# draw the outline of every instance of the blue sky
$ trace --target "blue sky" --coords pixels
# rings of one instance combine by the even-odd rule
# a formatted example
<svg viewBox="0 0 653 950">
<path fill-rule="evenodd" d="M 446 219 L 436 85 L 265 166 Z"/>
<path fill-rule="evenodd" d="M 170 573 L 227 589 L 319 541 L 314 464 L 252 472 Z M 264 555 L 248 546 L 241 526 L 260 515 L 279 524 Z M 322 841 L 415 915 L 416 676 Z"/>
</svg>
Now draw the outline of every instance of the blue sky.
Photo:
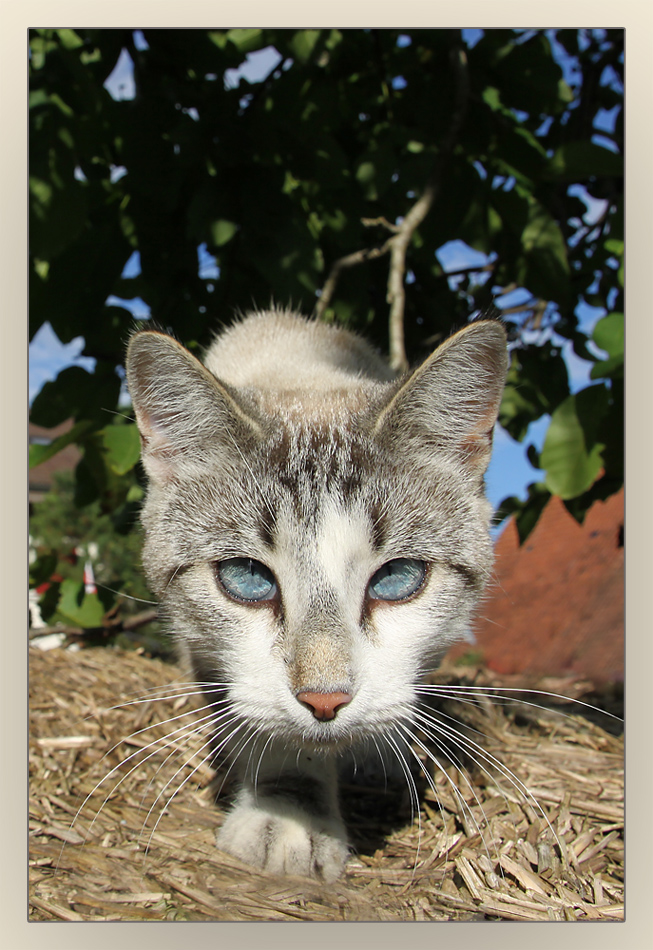
<svg viewBox="0 0 653 950">
<path fill-rule="evenodd" d="M 513 494 L 525 499 L 527 486 L 539 477 L 526 458 L 526 449 L 530 443 L 541 449 L 549 418 L 543 417 L 531 426 L 524 443 L 517 443 L 499 426 L 496 431 L 493 456 L 487 475 L 488 496 L 493 505 L 497 505 L 506 497 Z M 46 381 L 54 379 L 63 368 L 75 364 L 91 370 L 95 361 L 79 356 L 85 341 L 80 337 L 65 345 L 60 342 L 49 325 L 44 324 L 29 346 L 29 396 L 30 402 Z M 279 64 L 280 58 L 276 50 L 268 49 L 250 54 L 240 71 L 231 70 L 224 77 L 228 85 L 236 86 L 240 75 L 252 82 L 260 80 Z M 451 272 L 474 265 L 486 263 L 488 258 L 466 246 L 462 241 L 452 241 L 437 251 L 437 256 L 445 271 Z M 132 60 L 124 50 L 105 85 L 115 99 L 133 98 L 134 92 Z M 588 384 L 591 365 L 575 356 L 569 343 L 559 339 L 568 366 L 571 388 L 574 393 Z M 603 314 L 603 310 L 581 305 L 577 311 L 582 329 L 588 332 Z M 214 260 L 201 247 L 198 251 L 198 264 L 201 277 L 218 276 Z M 587 206 L 585 223 L 590 223 L 602 214 L 603 202 L 590 202 L 585 194 L 580 193 Z M 136 316 L 147 316 L 150 312 L 142 300 L 123 302 Z M 141 266 L 136 252 L 125 267 L 124 276 L 136 276 Z M 566 79 L 573 84 L 574 78 L 568 63 L 560 59 Z M 472 45 L 480 30 L 465 30 L 466 39 Z M 146 46 L 143 36 L 136 31 L 136 45 Z M 613 117 L 606 115 L 606 128 L 610 128 Z M 506 307 L 520 301 L 508 301 L 507 297 L 502 301 Z M 113 173 L 116 178 L 124 172 L 117 167 Z M 109 302 L 118 302 L 116 298 L 109 298 Z"/>
</svg>

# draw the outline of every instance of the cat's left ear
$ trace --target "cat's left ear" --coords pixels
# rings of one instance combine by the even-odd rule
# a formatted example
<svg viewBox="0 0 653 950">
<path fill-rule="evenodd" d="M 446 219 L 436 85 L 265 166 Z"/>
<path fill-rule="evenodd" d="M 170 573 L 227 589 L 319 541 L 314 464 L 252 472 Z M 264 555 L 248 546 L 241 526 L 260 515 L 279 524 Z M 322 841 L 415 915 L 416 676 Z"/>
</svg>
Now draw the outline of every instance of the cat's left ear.
<svg viewBox="0 0 653 950">
<path fill-rule="evenodd" d="M 393 451 L 436 452 L 456 458 L 471 475 L 483 475 L 489 461 L 493 429 L 498 415 L 508 364 L 505 329 L 497 320 L 483 320 L 468 325 L 449 338 L 399 385 L 378 416 L 375 426 L 377 437 Z"/>
<path fill-rule="evenodd" d="M 170 336 L 157 331 L 144 330 L 135 333 L 129 343 L 126 359 L 126 369 L 129 389 L 141 437 L 143 465 L 150 479 L 162 483 L 188 477 L 216 464 L 216 458 L 228 464 L 238 458 L 241 448 L 260 437 L 261 426 L 214 375 L 185 348 Z"/>
</svg>

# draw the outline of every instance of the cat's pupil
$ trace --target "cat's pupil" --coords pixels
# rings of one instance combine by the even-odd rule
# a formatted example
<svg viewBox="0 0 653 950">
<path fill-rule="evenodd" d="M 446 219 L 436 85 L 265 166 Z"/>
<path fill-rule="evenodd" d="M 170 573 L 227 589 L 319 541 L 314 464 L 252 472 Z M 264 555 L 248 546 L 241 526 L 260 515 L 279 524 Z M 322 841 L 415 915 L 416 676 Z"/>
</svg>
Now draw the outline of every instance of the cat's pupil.
<svg viewBox="0 0 653 950">
<path fill-rule="evenodd" d="M 253 602 L 272 600 L 277 595 L 277 586 L 274 576 L 266 566 L 255 560 L 248 558 L 232 558 L 218 562 L 216 566 L 217 574 L 223 588 L 227 594 L 238 600 Z"/>
<path fill-rule="evenodd" d="M 397 601 L 406 599 L 417 591 L 422 585 L 425 575 L 425 563 L 421 560 L 410 558 L 397 558 L 383 565 L 371 578 L 368 589 L 370 596 L 374 599 L 386 601 Z"/>
</svg>

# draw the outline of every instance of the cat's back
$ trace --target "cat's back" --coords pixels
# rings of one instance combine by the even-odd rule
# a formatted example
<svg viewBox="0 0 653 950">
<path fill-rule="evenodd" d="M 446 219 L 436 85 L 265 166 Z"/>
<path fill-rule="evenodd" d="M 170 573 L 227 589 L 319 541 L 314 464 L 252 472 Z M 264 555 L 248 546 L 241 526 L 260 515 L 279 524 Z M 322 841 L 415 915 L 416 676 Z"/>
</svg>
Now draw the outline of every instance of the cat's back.
<svg viewBox="0 0 653 950">
<path fill-rule="evenodd" d="M 310 390 L 315 391 L 335 390 L 363 385 L 369 381 L 390 381 L 395 374 L 367 341 L 342 328 L 302 317 L 289 311 L 273 310 L 251 314 L 222 332 L 207 351 L 204 362 L 208 369 L 222 381 L 233 386 L 282 391 Z"/>
</svg>

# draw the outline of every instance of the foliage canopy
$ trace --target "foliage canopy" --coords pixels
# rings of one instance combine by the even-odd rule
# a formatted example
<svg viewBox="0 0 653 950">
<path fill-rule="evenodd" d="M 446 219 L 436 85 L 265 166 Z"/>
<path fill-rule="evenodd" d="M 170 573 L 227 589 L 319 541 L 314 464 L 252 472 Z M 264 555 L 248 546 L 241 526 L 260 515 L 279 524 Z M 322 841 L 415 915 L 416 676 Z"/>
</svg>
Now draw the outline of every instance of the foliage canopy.
<svg viewBox="0 0 653 950">
<path fill-rule="evenodd" d="M 499 421 L 514 439 L 526 440 L 530 423 L 548 414 L 551 420 L 541 454 L 529 446 L 529 458 L 545 477 L 531 485 L 528 500 L 506 499 L 500 514 L 514 513 L 524 538 L 553 492 L 581 519 L 591 503 L 616 491 L 623 482 L 623 30 L 490 30 L 471 41 L 458 30 L 108 30 L 34 29 L 30 36 L 30 339 L 47 320 L 63 343 L 81 335 L 96 370 L 69 368 L 44 387 L 32 406 L 32 420 L 47 427 L 74 417 L 72 436 L 84 453 L 76 473 L 78 505 L 96 502 L 120 524 L 132 522 L 142 491 L 137 468 L 138 438 L 132 423 L 106 416 L 119 405 L 124 344 L 134 323 L 133 301 L 144 301 L 152 318 L 197 353 L 235 312 L 276 301 L 361 330 L 384 350 L 394 351 L 388 305 L 399 300 L 400 338 L 410 363 L 422 357 L 453 328 L 492 304 L 501 310 L 512 338 L 512 362 Z M 271 48 L 277 53 L 266 77 L 257 82 L 230 79 L 252 53 Z M 122 54 L 133 63 L 134 95 L 114 99 L 105 85 Z M 482 263 L 450 274 L 442 250 L 452 240 L 464 241 Z M 590 386 L 572 391 L 563 348 L 592 363 Z M 404 257 L 396 257 L 400 228 L 428 193 L 424 215 L 406 231 Z M 579 319 L 585 304 L 602 317 L 588 332 Z M 34 465 L 60 446 L 33 447 Z"/>
</svg>

